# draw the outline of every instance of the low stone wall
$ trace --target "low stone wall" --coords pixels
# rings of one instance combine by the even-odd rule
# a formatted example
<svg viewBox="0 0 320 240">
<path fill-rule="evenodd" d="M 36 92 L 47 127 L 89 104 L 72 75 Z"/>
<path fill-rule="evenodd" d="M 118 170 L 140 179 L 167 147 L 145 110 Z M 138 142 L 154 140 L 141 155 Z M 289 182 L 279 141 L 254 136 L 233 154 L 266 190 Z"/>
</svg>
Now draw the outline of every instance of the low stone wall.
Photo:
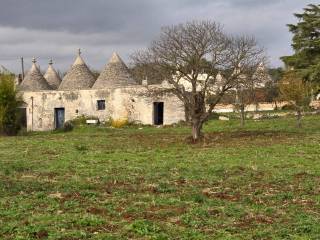
<svg viewBox="0 0 320 240">
<path fill-rule="evenodd" d="M 273 103 L 263 102 L 256 104 L 251 104 L 246 106 L 245 111 L 249 112 L 256 111 L 271 111 L 277 109 L 275 108 L 280 108 L 289 103 L 284 101 L 282 102 L 278 102 L 277 104 Z M 215 109 L 214 111 L 218 113 L 228 113 L 236 111 L 235 106 L 231 104 L 218 104 Z"/>
<path fill-rule="evenodd" d="M 316 100 L 318 101 L 312 101 L 310 105 L 311 107 L 315 109 L 320 110 L 320 100 Z"/>
<path fill-rule="evenodd" d="M 283 102 L 277 102 L 277 104 L 273 103 L 261 102 L 263 103 L 258 103 L 258 105 L 254 104 L 247 105 L 245 110 L 248 112 L 259 111 L 271 111 L 276 109 L 276 108 L 280 109 L 284 106 L 289 104 L 289 102 L 285 101 L 281 101 Z M 218 113 L 227 113 L 234 112 L 235 110 L 235 106 L 231 104 L 218 104 L 215 109 L 214 111 Z M 320 100 L 315 100 L 317 101 L 313 101 L 310 103 L 310 107 L 312 107 L 315 109 L 320 109 Z"/>
</svg>

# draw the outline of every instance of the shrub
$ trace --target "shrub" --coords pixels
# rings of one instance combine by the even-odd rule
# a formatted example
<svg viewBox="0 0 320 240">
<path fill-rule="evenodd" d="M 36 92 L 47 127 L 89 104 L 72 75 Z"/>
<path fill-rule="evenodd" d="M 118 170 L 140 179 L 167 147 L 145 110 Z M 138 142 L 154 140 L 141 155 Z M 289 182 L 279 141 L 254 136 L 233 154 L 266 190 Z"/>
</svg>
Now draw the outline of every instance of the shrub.
<svg viewBox="0 0 320 240">
<path fill-rule="evenodd" d="M 116 119 L 111 119 L 111 121 L 110 122 L 112 127 L 117 128 L 121 128 L 127 126 L 129 124 L 128 119 L 118 119 L 114 120 Z"/>
<path fill-rule="evenodd" d="M 187 122 L 182 120 L 178 122 L 171 125 L 167 125 L 163 126 L 168 128 L 171 127 L 181 127 L 190 126 L 190 122 Z"/>
<path fill-rule="evenodd" d="M 0 134 L 11 135 L 15 135 L 19 129 L 19 125 L 17 121 L 18 117 L 18 108 L 21 103 L 21 101 L 15 88 L 14 76 L 10 75 L 0 75 Z"/>
<path fill-rule="evenodd" d="M 28 136 L 29 135 L 29 131 L 28 133 L 27 128 L 20 128 L 18 132 L 17 133 L 18 136 Z"/>
<path fill-rule="evenodd" d="M 128 121 L 127 126 L 132 127 L 139 127 L 146 126 L 146 125 L 141 123 L 141 121 Z"/>
<path fill-rule="evenodd" d="M 86 121 L 89 120 L 98 120 L 99 122 L 99 118 L 92 116 L 88 116 L 82 115 L 75 118 L 76 119 L 71 120 L 71 123 L 75 126 L 77 126 L 86 125 Z"/>
<path fill-rule="evenodd" d="M 76 126 L 85 125 L 86 123 L 86 117 L 84 115 L 80 115 L 82 116 L 79 116 L 72 120 L 70 121 Z"/>
<path fill-rule="evenodd" d="M 212 112 L 209 117 L 209 120 L 218 120 L 219 118 L 219 114 L 215 112 Z"/>
<path fill-rule="evenodd" d="M 295 110 L 295 106 L 292 104 L 287 104 L 283 106 L 282 105 L 281 110 L 288 110 L 292 111 Z"/>
<path fill-rule="evenodd" d="M 74 126 L 72 122 L 73 121 L 68 121 L 64 123 L 63 130 L 64 132 L 68 132 L 73 130 Z"/>
</svg>

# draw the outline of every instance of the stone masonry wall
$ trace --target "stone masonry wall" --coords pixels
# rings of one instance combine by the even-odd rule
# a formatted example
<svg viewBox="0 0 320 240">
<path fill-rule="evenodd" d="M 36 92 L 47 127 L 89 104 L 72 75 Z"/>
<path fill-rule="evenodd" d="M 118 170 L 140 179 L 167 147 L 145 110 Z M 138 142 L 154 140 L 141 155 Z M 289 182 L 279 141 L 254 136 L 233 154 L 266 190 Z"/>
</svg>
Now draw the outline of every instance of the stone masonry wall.
<svg viewBox="0 0 320 240">
<path fill-rule="evenodd" d="M 55 126 L 54 112 L 56 108 L 65 108 L 65 121 L 71 120 L 81 115 L 98 117 L 101 122 L 108 121 L 110 118 L 115 119 L 126 119 L 144 124 L 153 124 L 153 102 L 157 101 L 164 102 L 164 124 L 166 125 L 175 123 L 184 120 L 184 112 L 181 102 L 174 96 L 163 96 L 158 98 L 143 96 L 143 91 L 147 91 L 142 87 L 129 87 L 125 88 L 121 88 L 98 90 L 55 91 L 24 92 L 22 95 L 27 109 L 27 129 L 30 131 L 40 131 L 53 130 Z M 97 110 L 97 100 L 106 100 L 106 110 Z"/>
</svg>

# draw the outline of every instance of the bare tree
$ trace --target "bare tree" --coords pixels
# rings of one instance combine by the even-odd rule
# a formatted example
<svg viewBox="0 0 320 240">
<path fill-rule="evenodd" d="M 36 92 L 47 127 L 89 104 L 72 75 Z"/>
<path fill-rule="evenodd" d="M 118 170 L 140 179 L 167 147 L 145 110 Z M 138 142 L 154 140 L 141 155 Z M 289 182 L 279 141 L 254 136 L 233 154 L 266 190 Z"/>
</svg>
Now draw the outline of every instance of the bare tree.
<svg viewBox="0 0 320 240">
<path fill-rule="evenodd" d="M 158 39 L 152 42 L 150 47 L 145 50 L 139 51 L 131 56 L 135 66 L 150 66 L 149 71 L 153 71 L 165 79 L 172 85 L 171 92 L 174 94 L 182 101 L 189 116 L 189 120 L 192 126 L 192 137 L 195 142 L 201 137 L 201 130 L 204 123 L 208 120 L 214 109 L 226 92 L 236 86 L 239 76 L 250 75 L 264 59 L 263 50 L 257 47 L 257 44 L 254 38 L 245 36 L 239 37 L 234 37 L 226 35 L 219 24 L 211 21 L 195 21 L 163 28 Z"/>
<path fill-rule="evenodd" d="M 240 114 L 240 124 L 242 128 L 245 125 L 246 109 L 248 105 L 254 104 L 257 110 L 259 106 L 259 90 L 263 90 L 265 93 L 265 87 L 267 83 L 271 81 L 271 77 L 267 72 L 265 68 L 265 63 L 261 62 L 257 69 L 256 66 L 252 66 L 254 69 L 247 71 L 247 75 L 243 75 L 238 77 L 236 81 L 237 83 L 235 87 L 235 91 L 236 93 L 234 105 Z"/>
<path fill-rule="evenodd" d="M 236 87 L 236 99 L 234 105 L 236 110 L 239 112 L 240 116 L 240 126 L 243 127 L 244 127 L 245 123 L 246 113 L 246 107 L 251 104 L 255 101 L 255 97 L 254 90 L 252 87 L 248 87 L 246 88 L 242 85 L 240 85 Z"/>
</svg>

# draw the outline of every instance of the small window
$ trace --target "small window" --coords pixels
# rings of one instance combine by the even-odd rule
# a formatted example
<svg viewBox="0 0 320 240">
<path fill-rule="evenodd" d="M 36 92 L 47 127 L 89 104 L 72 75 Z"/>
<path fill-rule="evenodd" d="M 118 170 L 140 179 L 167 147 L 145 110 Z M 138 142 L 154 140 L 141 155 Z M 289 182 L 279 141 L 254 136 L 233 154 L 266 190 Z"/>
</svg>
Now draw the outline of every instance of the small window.
<svg viewBox="0 0 320 240">
<path fill-rule="evenodd" d="M 97 103 L 97 110 L 105 110 L 105 100 L 98 100 Z"/>
</svg>

